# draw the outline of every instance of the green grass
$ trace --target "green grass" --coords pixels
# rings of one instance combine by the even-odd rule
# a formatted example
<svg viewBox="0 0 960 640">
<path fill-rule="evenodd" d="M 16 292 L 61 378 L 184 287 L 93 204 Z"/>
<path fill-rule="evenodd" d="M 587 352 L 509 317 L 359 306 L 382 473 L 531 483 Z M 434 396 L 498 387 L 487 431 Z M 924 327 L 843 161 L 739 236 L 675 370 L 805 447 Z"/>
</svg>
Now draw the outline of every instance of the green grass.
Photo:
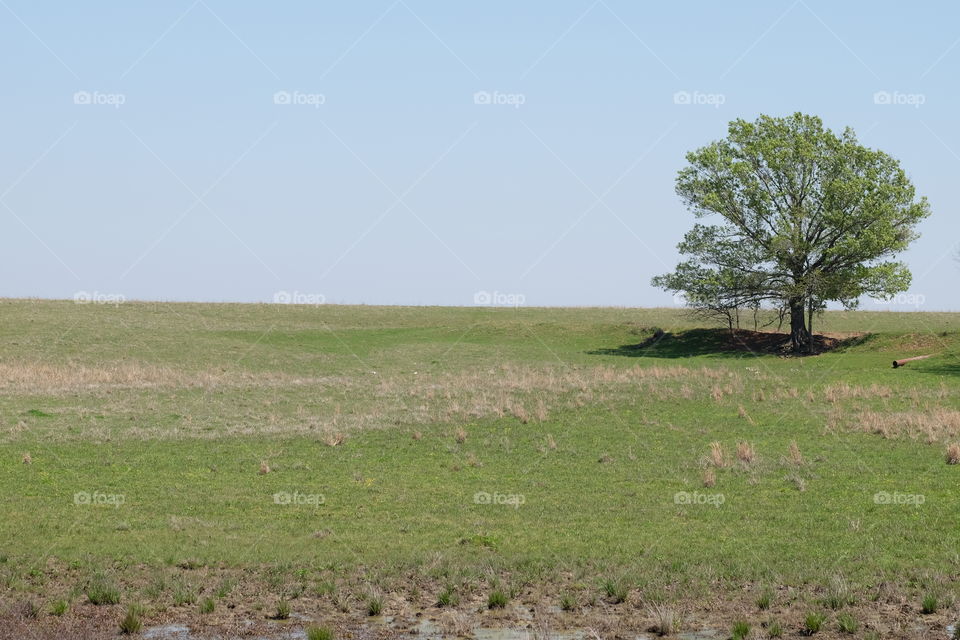
<svg viewBox="0 0 960 640">
<path fill-rule="evenodd" d="M 277 604 L 273 619 L 278 620 L 284 620 L 289 619 L 291 612 L 291 604 L 286 600 L 280 600 Z"/>
<path fill-rule="evenodd" d="M 417 574 L 432 584 L 428 601 L 449 581 L 492 596 L 498 580 L 547 585 L 559 603 L 568 573 L 598 597 L 621 603 L 633 587 L 641 594 L 676 584 L 692 603 L 722 583 L 738 594 L 744 585 L 808 586 L 830 609 L 842 609 L 883 580 L 917 601 L 909 577 L 943 573 L 944 550 L 960 547 L 956 490 L 960 466 L 944 464 L 946 442 L 960 440 L 960 433 L 897 433 L 911 416 L 948 416 L 960 409 L 960 314 L 832 312 L 816 322 L 817 330 L 873 332 L 835 352 L 802 359 L 719 350 L 724 337 L 674 310 L 324 307 L 128 303 L 116 307 L 40 301 L 1 301 L 0 312 L 0 482 L 6 489 L 0 517 L 4 578 L 21 590 L 45 590 L 30 570 L 47 562 L 72 568 L 70 588 L 102 569 L 116 577 L 85 592 L 92 603 L 116 603 L 141 573 L 162 569 L 185 577 L 214 566 L 236 569 L 235 579 L 268 581 L 280 566 L 276 596 L 311 585 L 294 574 L 305 568 L 320 581 L 349 577 L 361 569 L 385 578 Z M 196 588 L 174 582 L 155 596 L 160 604 L 196 604 Z M 715 487 L 702 486 L 711 442 L 720 442 L 728 463 L 714 470 Z M 886 438 L 861 418 L 869 414 L 892 416 Z M 750 464 L 735 460 L 737 442 L 751 442 L 757 457 Z M 892 359 L 929 353 L 939 355 L 894 371 Z M 641 348 L 656 326 L 669 332 L 663 341 Z M 923 496 L 922 503 L 877 500 L 882 495 Z M 842 574 L 848 594 L 823 589 Z M 794 441 L 803 461 L 789 458 Z M 222 599 L 233 583 L 214 592 Z"/>
<path fill-rule="evenodd" d="M 745 640 L 750 632 L 750 625 L 745 621 L 741 620 L 734 623 L 731 632 L 731 636 L 732 640 Z"/>
<path fill-rule="evenodd" d="M 313 626 L 306 629 L 306 634 L 307 640 L 334 640 L 334 633 L 329 627 L 317 627 Z"/>
<path fill-rule="evenodd" d="M 769 638 L 779 638 L 783 636 L 783 628 L 780 622 L 776 621 L 771 621 L 767 627 L 766 631 Z"/>
<path fill-rule="evenodd" d="M 70 608 L 69 602 L 65 600 L 57 600 L 51 605 L 50 610 L 51 615 L 57 616 L 61 616 L 68 612 Z"/>
<path fill-rule="evenodd" d="M 804 635 L 813 635 L 821 631 L 826 620 L 826 616 L 824 614 L 817 612 L 812 612 L 805 615 L 802 633 Z"/>
<path fill-rule="evenodd" d="M 111 605 L 119 603 L 121 598 L 120 589 L 107 577 L 98 575 L 93 578 L 86 590 L 86 594 L 90 603 L 94 605 Z"/>
<path fill-rule="evenodd" d="M 489 609 L 494 609 L 503 608 L 509 603 L 509 597 L 506 592 L 500 589 L 495 589 L 488 595 L 487 605 Z"/>
<path fill-rule="evenodd" d="M 130 635 L 139 633 L 143 625 L 142 618 L 144 611 L 142 606 L 138 604 L 130 604 L 125 615 L 120 622 L 119 626 L 122 633 Z"/>
<path fill-rule="evenodd" d="M 456 607 L 459 603 L 459 597 L 455 590 L 451 587 L 447 586 L 439 593 L 437 600 L 437 606 L 442 607 Z"/>
<path fill-rule="evenodd" d="M 206 614 L 213 613 L 216 607 L 215 601 L 211 598 L 207 597 L 202 600 L 199 606 L 199 612 L 202 614 Z"/>
<path fill-rule="evenodd" d="M 841 632 L 845 634 L 854 634 L 858 630 L 859 625 L 855 617 L 851 614 L 846 612 L 838 615 L 837 620 L 838 627 Z"/>
</svg>

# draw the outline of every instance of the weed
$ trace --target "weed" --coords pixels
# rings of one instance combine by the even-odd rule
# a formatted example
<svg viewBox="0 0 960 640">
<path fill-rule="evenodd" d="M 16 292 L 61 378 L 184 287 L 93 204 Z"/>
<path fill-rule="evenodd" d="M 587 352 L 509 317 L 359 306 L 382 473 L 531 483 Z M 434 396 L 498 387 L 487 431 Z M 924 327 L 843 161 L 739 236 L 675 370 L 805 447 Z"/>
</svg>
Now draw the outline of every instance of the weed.
<svg viewBox="0 0 960 640">
<path fill-rule="evenodd" d="M 289 601 L 281 599 L 277 604 L 275 613 L 273 617 L 276 620 L 285 620 L 289 618 L 291 613 L 291 606 Z"/>
<path fill-rule="evenodd" d="M 803 628 L 801 632 L 804 635 L 813 635 L 819 632 L 822 628 L 826 620 L 826 616 L 824 614 L 817 612 L 812 612 L 805 615 Z"/>
<path fill-rule="evenodd" d="M 306 636 L 307 640 L 334 640 L 334 632 L 328 627 L 320 627 L 312 626 L 306 628 Z"/>
<path fill-rule="evenodd" d="M 384 601 L 382 596 L 378 593 L 371 593 L 367 599 L 367 612 L 369 616 L 378 616 L 383 612 Z"/>
<path fill-rule="evenodd" d="M 55 616 L 61 616 L 68 612 L 70 606 L 67 600 L 56 600 L 51 606 L 50 613 Z"/>
<path fill-rule="evenodd" d="M 199 607 L 199 612 L 202 614 L 208 614 L 214 612 L 215 608 L 215 602 L 212 598 L 208 597 L 202 600 Z"/>
<path fill-rule="evenodd" d="M 86 592 L 87 597 L 92 604 L 97 605 L 106 605 L 119 604 L 121 597 L 120 590 L 115 584 L 103 575 L 97 575 L 91 581 L 87 587 Z"/>
<path fill-rule="evenodd" d="M 845 612 L 840 614 L 837 618 L 838 627 L 841 632 L 847 634 L 855 634 L 859 626 L 857 621 L 852 614 Z"/>
<path fill-rule="evenodd" d="M 133 603 L 128 606 L 126 614 L 120 623 L 120 629 L 123 634 L 136 634 L 142 629 L 142 616 L 144 612 L 142 607 L 139 604 Z"/>
<path fill-rule="evenodd" d="M 627 600 L 629 590 L 626 584 L 621 580 L 607 579 L 603 585 L 603 590 L 610 602 L 614 604 L 619 604 Z"/>
<path fill-rule="evenodd" d="M 451 586 L 447 586 L 439 593 L 437 600 L 437 606 L 442 607 L 455 607 L 459 602 L 459 597 Z"/>
<path fill-rule="evenodd" d="M 487 605 L 489 609 L 503 608 L 507 605 L 509 598 L 505 592 L 499 589 L 494 589 L 489 595 Z"/>
<path fill-rule="evenodd" d="M 741 620 L 736 622 L 735 622 L 732 628 L 731 633 L 732 640 L 745 640 L 750 632 L 750 625 L 745 621 Z"/>
</svg>

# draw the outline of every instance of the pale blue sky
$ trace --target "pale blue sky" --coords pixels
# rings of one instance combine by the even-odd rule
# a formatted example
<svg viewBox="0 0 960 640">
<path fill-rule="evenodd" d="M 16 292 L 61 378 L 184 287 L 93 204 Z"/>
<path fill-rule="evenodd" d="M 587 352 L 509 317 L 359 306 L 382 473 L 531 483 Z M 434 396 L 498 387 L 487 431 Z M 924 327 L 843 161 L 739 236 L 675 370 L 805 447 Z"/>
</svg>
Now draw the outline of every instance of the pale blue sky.
<svg viewBox="0 0 960 640">
<path fill-rule="evenodd" d="M 0 0 L 0 131 L 0 205 L 3 296 L 69 298 L 80 292 L 159 300 L 272 301 L 278 293 L 342 303 L 471 305 L 478 291 L 520 296 L 526 305 L 671 305 L 672 297 L 649 286 L 650 276 L 669 270 L 679 260 L 674 247 L 693 221 L 674 193 L 674 177 L 686 151 L 723 136 L 729 119 L 802 111 L 820 115 L 831 128 L 854 127 L 863 142 L 897 156 L 934 209 L 921 238 L 905 256 L 916 278 L 903 308 L 958 309 L 956 249 L 958 234 L 960 7 L 954 3 L 835 2 L 643 3 L 620 0 L 449 2 L 414 0 L 267 3 L 190 0 L 151 3 Z"/>
</svg>

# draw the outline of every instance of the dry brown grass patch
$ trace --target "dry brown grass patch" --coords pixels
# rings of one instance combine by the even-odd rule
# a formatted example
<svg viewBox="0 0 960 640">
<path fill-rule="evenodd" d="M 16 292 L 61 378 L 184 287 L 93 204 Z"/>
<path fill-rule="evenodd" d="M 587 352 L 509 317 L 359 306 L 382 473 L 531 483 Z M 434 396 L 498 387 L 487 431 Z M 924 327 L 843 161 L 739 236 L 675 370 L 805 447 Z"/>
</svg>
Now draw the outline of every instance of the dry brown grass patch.
<svg viewBox="0 0 960 640">
<path fill-rule="evenodd" d="M 745 464 L 751 464 L 755 459 L 755 452 L 753 446 L 747 442 L 739 442 L 737 446 L 737 458 Z"/>
<path fill-rule="evenodd" d="M 723 448 L 721 443 L 715 441 L 710 444 L 710 451 L 709 460 L 714 466 L 720 468 L 724 467 L 726 463 Z"/>
<path fill-rule="evenodd" d="M 946 464 L 953 465 L 960 464 L 960 444 L 956 443 L 952 443 L 947 447 L 946 456 Z"/>
<path fill-rule="evenodd" d="M 845 420 L 841 417 L 837 420 L 857 430 L 880 435 L 886 438 L 907 437 L 914 439 L 925 439 L 928 443 L 939 442 L 955 439 L 960 433 L 960 410 L 937 408 L 923 412 L 889 412 L 865 411 L 855 415 L 851 420 Z"/>
<path fill-rule="evenodd" d="M 714 468 L 708 468 L 704 470 L 702 482 L 704 487 L 709 488 L 713 488 L 716 484 L 716 474 Z"/>
<path fill-rule="evenodd" d="M 261 461 L 258 472 L 259 475 L 264 475 L 270 473 L 271 469 L 266 461 Z"/>
<path fill-rule="evenodd" d="M 346 438 L 345 434 L 341 432 L 328 431 L 324 434 L 323 441 L 326 445 L 331 447 L 335 447 L 343 443 Z"/>
<path fill-rule="evenodd" d="M 796 442 L 791 440 L 789 447 L 788 461 L 795 466 L 801 466 L 804 464 L 804 460 L 800 450 Z"/>
<path fill-rule="evenodd" d="M 462 444 L 466 441 L 467 437 L 467 432 L 462 427 L 458 427 L 455 432 L 454 436 L 456 443 Z"/>
</svg>

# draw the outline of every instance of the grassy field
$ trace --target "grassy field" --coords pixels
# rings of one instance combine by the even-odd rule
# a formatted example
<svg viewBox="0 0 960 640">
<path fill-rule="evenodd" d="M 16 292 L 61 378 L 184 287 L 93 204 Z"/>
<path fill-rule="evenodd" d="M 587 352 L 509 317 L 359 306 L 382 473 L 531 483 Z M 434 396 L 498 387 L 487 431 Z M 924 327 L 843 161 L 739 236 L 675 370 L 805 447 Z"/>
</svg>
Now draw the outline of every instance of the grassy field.
<svg viewBox="0 0 960 640">
<path fill-rule="evenodd" d="M 727 336 L 672 309 L 525 309 L 128 303 L 109 305 L 9 300 L 0 302 L 0 484 L 0 572 L 4 615 L 22 634 L 84 628 L 91 636 L 116 634 L 130 604 L 142 605 L 145 624 L 174 621 L 209 630 L 277 616 L 276 607 L 289 601 L 295 623 L 392 635 L 428 618 L 451 635 L 484 626 L 577 629 L 603 637 L 632 637 L 653 627 L 730 631 L 738 620 L 752 627 L 747 637 L 795 637 L 824 615 L 820 637 L 946 638 L 960 592 L 960 465 L 947 464 L 949 445 L 960 442 L 960 313 L 828 312 L 815 327 L 843 339 L 837 350 L 799 359 L 726 348 Z M 939 354 L 894 371 L 893 358 Z M 857 625 L 852 635 L 841 631 L 848 615 Z M 117 592 L 97 607 L 99 589 Z M 668 333 L 651 342 L 656 327 Z"/>
</svg>

